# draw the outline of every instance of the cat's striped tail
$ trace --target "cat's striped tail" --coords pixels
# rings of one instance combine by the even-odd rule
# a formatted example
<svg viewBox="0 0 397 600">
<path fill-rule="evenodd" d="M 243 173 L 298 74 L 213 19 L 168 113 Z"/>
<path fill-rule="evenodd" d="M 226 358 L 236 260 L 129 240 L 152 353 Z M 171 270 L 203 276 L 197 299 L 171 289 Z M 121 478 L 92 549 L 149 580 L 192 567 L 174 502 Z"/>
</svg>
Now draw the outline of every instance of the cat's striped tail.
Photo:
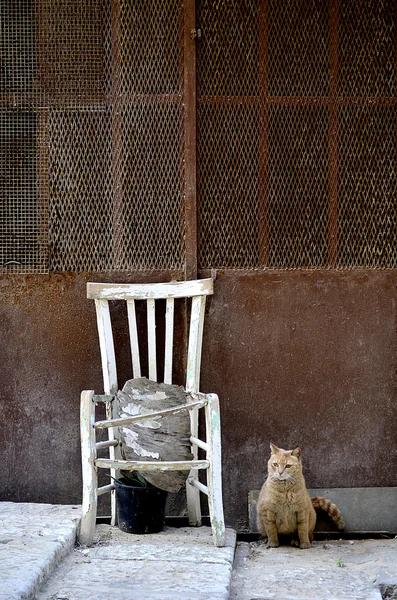
<svg viewBox="0 0 397 600">
<path fill-rule="evenodd" d="M 315 510 L 322 510 L 326 512 L 336 524 L 339 529 L 343 529 L 345 525 L 344 520 L 340 511 L 336 505 L 329 500 L 323 497 L 317 496 L 311 498 L 312 504 Z"/>
</svg>

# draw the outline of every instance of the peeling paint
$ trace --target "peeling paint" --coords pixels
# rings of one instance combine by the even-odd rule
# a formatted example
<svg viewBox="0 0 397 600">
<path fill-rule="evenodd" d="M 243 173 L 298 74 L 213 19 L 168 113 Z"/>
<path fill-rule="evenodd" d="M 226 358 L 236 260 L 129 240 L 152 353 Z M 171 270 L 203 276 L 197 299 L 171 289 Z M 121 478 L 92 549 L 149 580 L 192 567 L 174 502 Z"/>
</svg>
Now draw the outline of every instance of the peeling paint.
<svg viewBox="0 0 397 600">
<path fill-rule="evenodd" d="M 125 435 L 125 439 L 127 446 L 131 447 L 137 455 L 146 458 L 160 459 L 160 456 L 158 452 L 151 452 L 146 450 L 141 446 L 137 443 L 138 433 L 134 432 L 127 428 L 122 428 L 123 434 Z"/>
</svg>

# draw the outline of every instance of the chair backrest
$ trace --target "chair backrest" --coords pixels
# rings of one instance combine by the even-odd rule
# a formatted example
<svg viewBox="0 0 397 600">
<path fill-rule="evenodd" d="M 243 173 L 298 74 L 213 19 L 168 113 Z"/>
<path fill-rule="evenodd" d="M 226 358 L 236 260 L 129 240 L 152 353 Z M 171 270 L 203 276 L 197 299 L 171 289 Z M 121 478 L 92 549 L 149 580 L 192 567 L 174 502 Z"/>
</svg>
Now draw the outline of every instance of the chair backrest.
<svg viewBox="0 0 397 600">
<path fill-rule="evenodd" d="M 192 281 L 146 284 L 121 284 L 87 283 L 87 298 L 95 300 L 104 384 L 104 393 L 115 394 L 118 389 L 118 383 L 112 325 L 108 301 L 119 300 L 125 301 L 127 305 L 128 324 L 132 361 L 133 378 L 141 377 L 141 368 L 140 347 L 136 314 L 136 301 L 147 301 L 147 328 L 148 374 L 150 380 L 157 381 L 156 324 L 156 300 L 166 301 L 165 323 L 164 382 L 172 384 L 174 337 L 174 301 L 178 298 L 191 298 L 191 311 L 188 343 L 186 377 L 186 391 L 199 392 L 199 384 L 203 330 L 205 310 L 206 296 L 213 294 L 213 279 L 205 279 Z"/>
</svg>

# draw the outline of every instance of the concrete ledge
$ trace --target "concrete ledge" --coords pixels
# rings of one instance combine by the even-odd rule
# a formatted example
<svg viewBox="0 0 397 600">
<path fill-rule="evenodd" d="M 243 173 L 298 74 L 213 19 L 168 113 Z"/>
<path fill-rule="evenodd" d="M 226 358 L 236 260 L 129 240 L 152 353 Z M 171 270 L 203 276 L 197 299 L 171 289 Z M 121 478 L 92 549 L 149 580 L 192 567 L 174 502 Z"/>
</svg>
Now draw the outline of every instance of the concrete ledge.
<svg viewBox="0 0 397 600">
<path fill-rule="evenodd" d="M 324 496 L 336 504 L 342 512 L 345 522 L 345 531 L 355 533 L 384 533 L 397 534 L 397 487 L 381 487 L 379 488 L 335 488 L 309 489 L 310 496 Z M 256 517 L 256 505 L 259 494 L 259 489 L 248 492 L 249 528 L 251 533 L 258 533 Z M 337 531 L 330 519 L 319 516 L 315 531 L 322 532 Z"/>
<path fill-rule="evenodd" d="M 33 599 L 43 583 L 62 559 L 70 553 L 74 546 L 82 509 L 78 506 L 23 503 L 0 502 L 0 597 L 9 600 L 26 600 Z"/>
</svg>

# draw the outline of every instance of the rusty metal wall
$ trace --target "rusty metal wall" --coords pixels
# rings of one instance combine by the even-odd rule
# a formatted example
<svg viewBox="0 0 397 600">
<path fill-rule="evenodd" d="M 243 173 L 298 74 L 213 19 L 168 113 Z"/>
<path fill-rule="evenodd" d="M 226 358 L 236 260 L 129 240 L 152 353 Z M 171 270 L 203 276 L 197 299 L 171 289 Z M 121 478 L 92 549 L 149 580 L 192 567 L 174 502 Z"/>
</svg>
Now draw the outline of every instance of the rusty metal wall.
<svg viewBox="0 0 397 600">
<path fill-rule="evenodd" d="M 222 400 L 224 496 L 228 524 L 243 530 L 247 522 L 247 491 L 261 486 L 270 439 L 282 446 L 302 445 L 308 484 L 312 487 L 394 486 L 397 463 L 396 416 L 396 126 L 396 12 L 392 1 L 318 0 L 196 1 L 198 31 L 192 33 L 194 0 L 143 2 L 60 0 L 25 0 L 1 10 L 2 40 L 0 86 L 0 228 L 0 356 L 2 371 L 1 411 L 4 417 L 0 423 L 2 499 L 21 501 L 79 502 L 81 494 L 78 406 L 81 389 L 102 387 L 94 307 L 85 298 L 86 280 L 159 281 L 197 275 L 208 276 L 216 268 L 215 294 L 208 302 L 202 369 L 202 391 L 217 392 Z M 123 340 L 123 329 L 116 313 L 117 336 Z M 197 47 L 197 98 L 195 83 L 195 43 Z M 11 52 L 16 39 L 19 53 Z"/>
<path fill-rule="evenodd" d="M 397 17 L 394 0 L 364 2 L 353 0 L 241 0 L 235 1 L 200 0 L 197 15 L 201 36 L 198 45 L 198 166 L 199 264 L 201 268 L 388 268 L 397 266 L 397 232 L 396 57 Z"/>
<path fill-rule="evenodd" d="M 300 445 L 303 451 L 306 479 L 310 487 L 383 487 L 396 485 L 397 458 L 396 403 L 397 344 L 396 275 L 394 271 L 365 271 L 352 273 L 284 271 L 243 273 L 231 270 L 217 273 L 214 296 L 209 299 L 204 336 L 201 389 L 206 392 L 218 392 L 221 402 L 222 424 L 224 502 L 228 524 L 241 529 L 247 526 L 247 491 L 259 488 L 264 477 L 270 440 L 283 447 Z M 81 497 L 79 434 L 79 397 L 82 389 L 102 390 L 102 378 L 94 308 L 85 293 L 87 279 L 142 281 L 164 280 L 164 272 L 146 275 L 76 274 L 1 277 L 0 282 L 0 351 L 2 371 L 0 440 L 3 459 L 0 466 L 1 500 L 79 503 Z M 122 342 L 126 335 L 121 316 L 115 314 L 116 337 Z M 125 360 L 118 356 L 123 378 L 131 377 Z"/>
<path fill-rule="evenodd" d="M 4 3 L 0 8 L 1 51 L 0 56 L 0 170 L 1 174 L 0 205 L 0 270 L 4 273 L 25 273 L 146 270 L 185 269 L 185 115 L 183 98 L 184 88 L 184 5 L 182 0 L 125 2 L 117 0 L 24 0 L 19 3 Z"/>
<path fill-rule="evenodd" d="M 397 274 L 393 271 L 332 272 L 304 271 L 245 272 L 226 271 L 217 273 L 215 292 L 206 319 L 201 388 L 207 392 L 216 391 L 220 394 L 222 422 L 224 502 L 228 522 L 241 529 L 247 528 L 247 491 L 260 489 L 266 473 L 270 441 L 284 448 L 302 446 L 305 478 L 309 487 L 375 487 L 396 486 L 397 452 L 397 379 L 396 296 Z"/>
<path fill-rule="evenodd" d="M 0 400 L 2 416 L 0 424 L 0 446 L 3 459 L 0 466 L 1 485 L 0 500 L 64 503 L 80 503 L 82 491 L 79 422 L 80 393 L 84 389 L 93 389 L 101 393 L 103 385 L 94 303 L 86 298 L 86 281 L 158 281 L 175 279 L 174 272 L 124 275 L 109 273 L 100 274 L 14 275 L 0 278 L 0 358 L 2 373 Z M 116 305 L 112 314 L 120 382 L 133 377 L 127 341 L 126 316 Z M 183 315 L 178 311 L 175 316 L 179 325 L 175 344 L 183 344 L 185 332 Z M 176 370 L 177 381 L 182 384 L 180 370 L 177 365 Z M 159 323 L 158 334 L 162 336 L 162 329 Z"/>
</svg>

